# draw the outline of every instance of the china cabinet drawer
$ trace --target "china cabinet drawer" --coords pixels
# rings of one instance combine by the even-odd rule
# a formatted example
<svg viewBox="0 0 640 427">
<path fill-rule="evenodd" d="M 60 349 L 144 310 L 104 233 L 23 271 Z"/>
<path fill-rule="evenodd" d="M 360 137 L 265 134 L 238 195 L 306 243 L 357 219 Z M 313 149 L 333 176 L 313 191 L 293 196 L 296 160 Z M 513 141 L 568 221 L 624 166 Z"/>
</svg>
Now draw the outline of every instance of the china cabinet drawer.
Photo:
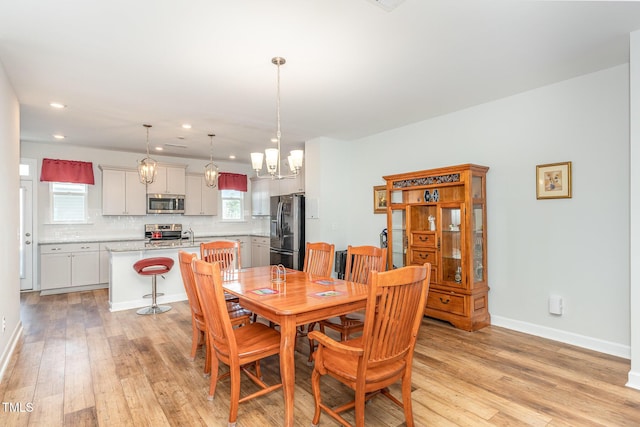
<svg viewBox="0 0 640 427">
<path fill-rule="evenodd" d="M 435 249 L 418 249 L 411 247 L 410 250 L 410 263 L 414 265 L 421 265 L 427 262 L 431 263 L 433 266 L 437 265 L 437 260 L 436 253 Z"/>
<path fill-rule="evenodd" d="M 441 292 L 436 290 L 429 290 L 427 301 L 427 308 L 435 310 L 444 311 L 452 314 L 465 315 L 465 297 L 463 296 L 445 292 Z"/>
<path fill-rule="evenodd" d="M 436 244 L 436 239 L 435 232 L 411 232 L 411 245 L 416 246 L 426 247 L 430 247 L 435 248 Z"/>
</svg>

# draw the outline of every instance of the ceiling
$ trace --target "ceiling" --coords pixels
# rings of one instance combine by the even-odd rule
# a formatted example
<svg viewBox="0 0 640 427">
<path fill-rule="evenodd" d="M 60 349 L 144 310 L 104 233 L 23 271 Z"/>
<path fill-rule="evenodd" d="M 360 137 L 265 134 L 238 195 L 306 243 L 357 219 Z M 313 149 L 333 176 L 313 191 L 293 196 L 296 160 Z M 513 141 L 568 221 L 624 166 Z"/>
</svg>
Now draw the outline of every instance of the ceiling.
<svg viewBox="0 0 640 427">
<path fill-rule="evenodd" d="M 271 63 L 272 56 L 283 56 L 288 62 L 281 67 L 281 114 L 283 151 L 302 147 L 305 140 L 324 136 L 348 141 L 616 65 L 628 62 L 628 33 L 640 28 L 640 2 L 620 2 L 444 0 L 405 0 L 390 11 L 375 4 L 377 0 L 189 0 L 121 0 L 99 1 L 3 0 L 0 4 L 0 59 L 21 104 L 21 141 L 87 146 L 143 153 L 145 149 L 145 123 L 151 124 L 150 144 L 165 148 L 162 154 L 207 159 L 211 150 L 208 133 L 214 132 L 214 158 L 249 163 L 249 153 L 269 147 L 276 128 L 276 66 Z M 48 106 L 54 100 L 68 106 L 60 111 Z M 62 142 L 52 138 L 57 132 L 67 136 Z M 180 128 L 184 122 L 192 125 L 191 129 Z"/>
</svg>

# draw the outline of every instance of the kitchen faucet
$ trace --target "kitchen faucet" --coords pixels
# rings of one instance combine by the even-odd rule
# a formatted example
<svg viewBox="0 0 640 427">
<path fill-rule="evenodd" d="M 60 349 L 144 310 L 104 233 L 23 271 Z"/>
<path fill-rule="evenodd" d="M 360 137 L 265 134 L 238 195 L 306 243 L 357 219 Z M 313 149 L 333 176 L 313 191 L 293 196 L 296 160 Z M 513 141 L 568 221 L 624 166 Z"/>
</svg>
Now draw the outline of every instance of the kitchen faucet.
<svg viewBox="0 0 640 427">
<path fill-rule="evenodd" d="M 194 233 L 191 227 L 190 226 L 188 230 L 183 233 L 189 235 L 189 238 L 190 244 L 194 245 L 194 239 L 195 241 Z"/>
</svg>

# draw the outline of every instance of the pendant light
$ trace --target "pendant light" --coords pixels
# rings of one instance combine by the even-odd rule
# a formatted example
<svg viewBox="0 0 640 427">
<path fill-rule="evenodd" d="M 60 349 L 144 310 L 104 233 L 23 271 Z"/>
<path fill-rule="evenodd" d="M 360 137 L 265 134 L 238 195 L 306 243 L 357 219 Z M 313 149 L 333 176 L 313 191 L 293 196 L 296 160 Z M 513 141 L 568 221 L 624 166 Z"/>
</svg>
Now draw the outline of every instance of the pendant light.
<svg viewBox="0 0 640 427">
<path fill-rule="evenodd" d="M 138 165 L 138 169 L 139 177 L 140 182 L 144 184 L 150 184 L 154 182 L 156 176 L 157 170 L 157 162 L 150 157 L 149 152 L 149 130 L 152 126 L 148 124 L 142 124 L 146 129 L 146 149 L 147 157 L 140 161 Z"/>
<path fill-rule="evenodd" d="M 211 140 L 210 145 L 210 162 L 205 166 L 204 177 L 207 187 L 213 188 L 217 187 L 218 178 L 219 174 L 219 170 L 217 165 L 213 163 L 213 137 L 216 135 L 211 133 L 212 134 L 208 134 Z"/>
<path fill-rule="evenodd" d="M 295 178 L 299 173 L 302 167 L 304 154 L 302 150 L 292 150 L 288 158 L 288 163 L 292 174 L 286 175 L 282 175 L 281 170 L 281 138 L 280 115 L 280 66 L 285 64 L 286 60 L 281 57 L 274 57 L 271 62 L 277 66 L 277 88 L 276 117 L 277 121 L 276 136 L 277 148 L 272 148 L 266 149 L 264 154 L 260 152 L 251 153 L 252 168 L 256 171 L 256 176 L 259 178 L 283 179 L 290 178 Z M 265 159 L 268 175 L 259 175 L 262 169 L 263 159 Z"/>
</svg>

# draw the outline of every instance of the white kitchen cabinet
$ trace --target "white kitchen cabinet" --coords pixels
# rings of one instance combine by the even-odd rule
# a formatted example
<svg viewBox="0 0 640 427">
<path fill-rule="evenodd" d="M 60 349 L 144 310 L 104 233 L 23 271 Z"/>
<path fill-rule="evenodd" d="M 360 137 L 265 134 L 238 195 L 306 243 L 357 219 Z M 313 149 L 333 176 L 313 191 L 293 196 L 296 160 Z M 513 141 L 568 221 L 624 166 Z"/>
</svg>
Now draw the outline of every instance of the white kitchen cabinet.
<svg viewBox="0 0 640 427">
<path fill-rule="evenodd" d="M 122 241 L 112 241 L 99 243 L 99 283 L 109 283 L 110 267 L 110 252 L 107 247 L 116 248 L 122 245 L 127 246 L 133 247 L 138 246 L 143 247 L 146 240 L 124 240 Z"/>
<path fill-rule="evenodd" d="M 208 187 L 205 182 L 203 174 L 187 174 L 186 179 L 185 208 L 184 215 L 200 215 L 205 216 L 217 215 L 218 197 L 219 192 L 217 188 Z"/>
<path fill-rule="evenodd" d="M 100 268 L 99 245 L 96 243 L 68 243 L 70 244 L 50 245 L 40 245 L 40 278 L 41 290 L 54 289 L 88 285 L 94 285 L 100 283 Z"/>
<path fill-rule="evenodd" d="M 241 257 L 241 263 L 243 268 L 252 267 L 252 261 L 251 244 L 249 236 L 233 236 L 228 238 L 228 240 L 234 240 L 238 241 L 240 245 Z"/>
<path fill-rule="evenodd" d="M 292 178 L 287 178 L 279 180 L 269 180 L 270 184 L 270 196 L 279 195 L 284 195 L 298 193 L 305 193 L 305 186 L 304 169 L 302 169 L 299 174 Z"/>
<path fill-rule="evenodd" d="M 286 179 L 280 180 L 279 196 L 280 195 L 299 193 L 304 193 L 305 191 L 304 170 L 301 170 L 299 174 L 294 178 L 290 179 Z"/>
<path fill-rule="evenodd" d="M 182 165 L 170 166 L 172 165 L 158 165 L 156 177 L 153 183 L 147 185 L 146 190 L 147 194 L 167 194 L 184 195 L 186 191 L 186 166 Z"/>
<path fill-rule="evenodd" d="M 270 266 L 270 241 L 269 237 L 251 237 L 252 267 L 266 266 Z"/>
<path fill-rule="evenodd" d="M 270 186 L 272 181 L 268 179 L 251 178 L 251 198 L 252 202 L 251 211 L 252 216 L 268 216 L 270 213 Z"/>
<path fill-rule="evenodd" d="M 99 248 L 100 246 L 99 253 L 99 283 L 109 283 L 109 251 L 105 248 L 105 244 L 100 243 Z"/>
<path fill-rule="evenodd" d="M 102 173 L 102 215 L 146 215 L 146 186 L 139 181 L 137 170 L 122 169 L 100 166 Z"/>
</svg>

